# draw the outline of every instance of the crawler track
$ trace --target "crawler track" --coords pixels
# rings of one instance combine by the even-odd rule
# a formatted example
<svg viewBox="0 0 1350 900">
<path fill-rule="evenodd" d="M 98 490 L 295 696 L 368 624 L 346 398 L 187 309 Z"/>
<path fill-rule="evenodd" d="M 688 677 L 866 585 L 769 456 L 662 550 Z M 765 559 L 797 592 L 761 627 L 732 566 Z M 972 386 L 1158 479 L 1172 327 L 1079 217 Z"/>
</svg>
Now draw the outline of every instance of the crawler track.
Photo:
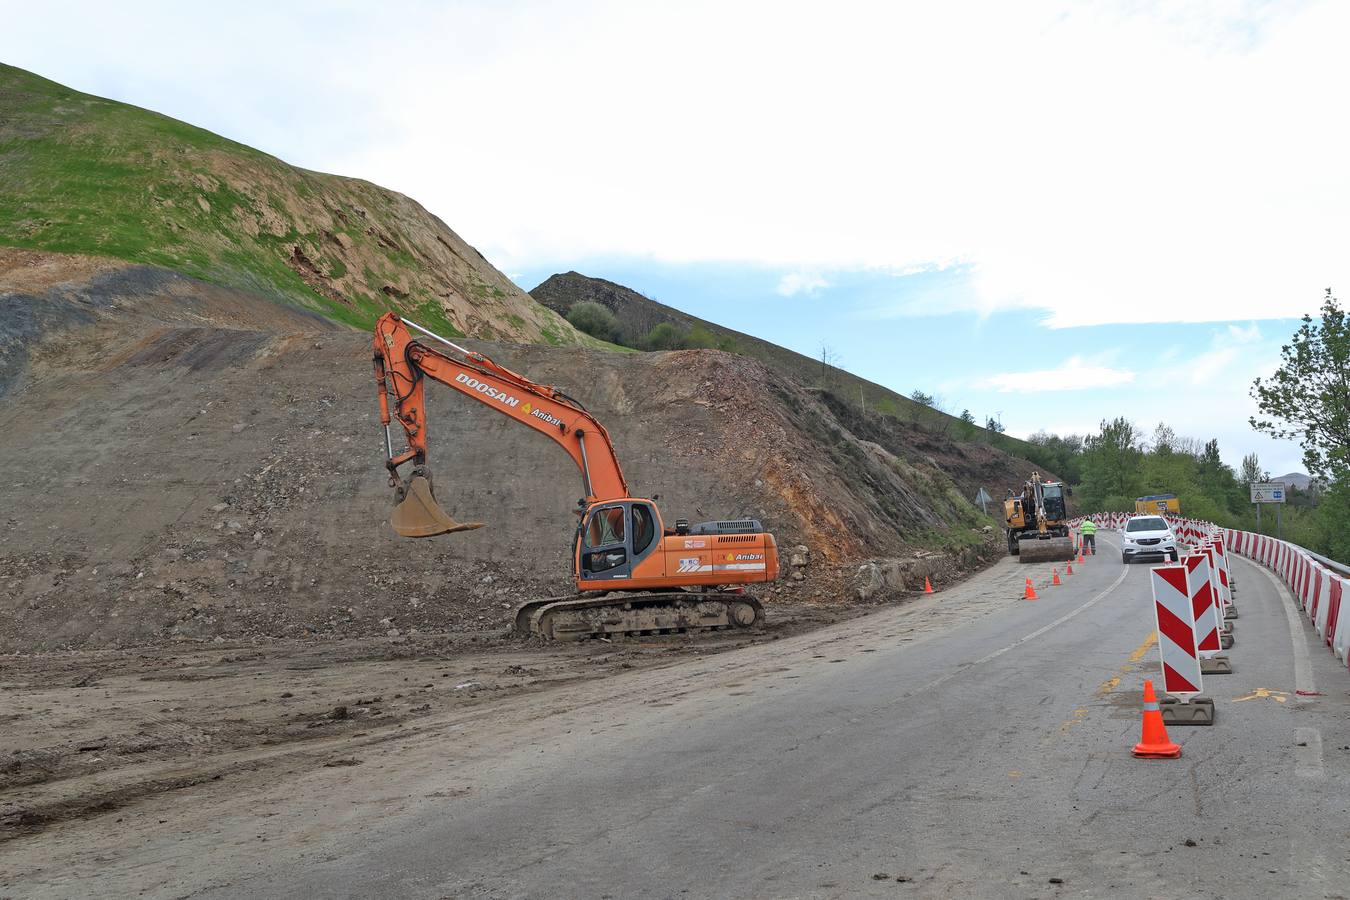
<svg viewBox="0 0 1350 900">
<path fill-rule="evenodd" d="M 752 627 L 763 622 L 764 612 L 759 600 L 748 594 L 724 592 L 696 593 L 676 591 L 627 594 L 608 594 L 596 597 L 576 596 L 552 598 L 526 603 L 515 612 L 514 631 L 521 636 L 537 635 L 551 640 L 578 640 L 590 637 L 676 633 Z"/>
</svg>

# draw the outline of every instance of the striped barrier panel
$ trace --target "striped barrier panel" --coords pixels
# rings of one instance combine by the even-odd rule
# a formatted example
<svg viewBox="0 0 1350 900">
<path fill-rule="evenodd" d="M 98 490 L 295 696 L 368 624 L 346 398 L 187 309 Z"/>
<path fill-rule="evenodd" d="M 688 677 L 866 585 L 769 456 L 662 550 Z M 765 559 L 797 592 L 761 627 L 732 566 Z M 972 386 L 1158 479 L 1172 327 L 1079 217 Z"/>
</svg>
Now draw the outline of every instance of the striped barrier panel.
<svg viewBox="0 0 1350 900">
<path fill-rule="evenodd" d="M 1207 561 L 1211 586 L 1214 596 L 1214 602 L 1219 611 L 1221 616 L 1227 611 L 1227 602 L 1219 581 L 1219 564 L 1217 550 L 1211 543 L 1206 543 L 1199 547 L 1198 551 Z"/>
<path fill-rule="evenodd" d="M 1170 695 L 1187 698 L 1202 692 L 1201 665 L 1197 652 L 1194 616 L 1188 584 L 1188 571 L 1185 566 L 1169 565 L 1151 568 L 1151 579 L 1164 691 Z"/>
<path fill-rule="evenodd" d="M 1210 541 L 1215 549 L 1215 554 L 1218 564 L 1218 579 L 1225 609 L 1233 605 L 1233 597 L 1230 579 L 1230 573 L 1225 541 L 1221 536 L 1217 535 Z"/>
<path fill-rule="evenodd" d="M 1204 555 L 1194 554 L 1184 558 L 1187 577 L 1187 592 L 1190 599 L 1195 628 L 1197 653 L 1201 656 L 1212 656 L 1222 650 L 1219 632 L 1221 624 L 1220 615 L 1213 592 L 1208 560 Z"/>
</svg>

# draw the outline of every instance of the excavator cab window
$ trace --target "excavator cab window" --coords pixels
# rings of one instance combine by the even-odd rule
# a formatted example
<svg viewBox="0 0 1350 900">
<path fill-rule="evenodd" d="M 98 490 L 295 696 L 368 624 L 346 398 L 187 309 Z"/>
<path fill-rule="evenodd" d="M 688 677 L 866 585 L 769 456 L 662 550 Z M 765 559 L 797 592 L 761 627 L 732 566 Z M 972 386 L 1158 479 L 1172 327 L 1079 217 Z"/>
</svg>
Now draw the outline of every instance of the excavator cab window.
<svg viewBox="0 0 1350 900">
<path fill-rule="evenodd" d="M 651 544 L 655 536 L 656 527 L 653 512 L 646 504 L 634 503 L 632 507 L 633 533 L 633 549 L 635 557 L 641 556 Z"/>
<path fill-rule="evenodd" d="M 626 544 L 626 509 L 621 504 L 592 510 L 586 528 L 582 559 L 583 568 L 593 574 L 618 569 L 628 563 L 628 552 Z"/>
<path fill-rule="evenodd" d="M 598 548 L 613 544 L 623 544 L 625 537 L 624 510 L 622 506 L 614 506 L 593 511 L 587 531 L 586 546 L 590 548 Z"/>
</svg>

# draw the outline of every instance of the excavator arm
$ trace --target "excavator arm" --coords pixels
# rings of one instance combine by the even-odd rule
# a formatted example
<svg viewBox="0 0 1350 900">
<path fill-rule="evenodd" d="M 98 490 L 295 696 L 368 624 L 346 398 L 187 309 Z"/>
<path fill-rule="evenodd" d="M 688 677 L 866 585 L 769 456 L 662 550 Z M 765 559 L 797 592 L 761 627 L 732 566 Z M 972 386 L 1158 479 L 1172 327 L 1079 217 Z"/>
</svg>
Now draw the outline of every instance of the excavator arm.
<svg viewBox="0 0 1350 900">
<path fill-rule="evenodd" d="M 578 505 L 583 509 L 594 503 L 628 497 L 628 488 L 608 432 L 583 406 L 554 387 L 537 384 L 481 355 L 388 312 L 377 321 L 374 332 L 374 368 L 382 423 L 385 427 L 387 460 L 391 485 L 397 489 L 399 502 L 390 520 L 396 531 L 406 536 L 421 537 L 482 527 L 478 524 L 456 523 L 435 501 L 427 463 L 429 450 L 425 387 L 427 379 L 439 382 L 553 440 L 570 456 L 581 474 L 583 495 Z M 395 420 L 402 427 L 409 449 L 395 455 L 390 428 Z M 413 336 L 412 328 L 448 347 L 451 352 L 428 346 Z M 399 467 L 411 463 L 412 469 L 406 480 L 399 475 Z"/>
</svg>

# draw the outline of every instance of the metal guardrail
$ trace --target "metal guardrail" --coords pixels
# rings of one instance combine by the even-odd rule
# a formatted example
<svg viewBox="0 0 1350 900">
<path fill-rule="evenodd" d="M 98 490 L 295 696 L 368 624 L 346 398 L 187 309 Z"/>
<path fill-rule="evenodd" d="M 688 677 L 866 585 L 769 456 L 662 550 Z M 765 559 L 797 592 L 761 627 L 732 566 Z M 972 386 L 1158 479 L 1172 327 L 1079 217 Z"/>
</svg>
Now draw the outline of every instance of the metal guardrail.
<svg viewBox="0 0 1350 900">
<path fill-rule="evenodd" d="M 1298 549 L 1324 566 L 1337 572 L 1344 577 L 1350 577 L 1350 566 L 1340 563 L 1296 545 L 1290 544 Z"/>
</svg>

